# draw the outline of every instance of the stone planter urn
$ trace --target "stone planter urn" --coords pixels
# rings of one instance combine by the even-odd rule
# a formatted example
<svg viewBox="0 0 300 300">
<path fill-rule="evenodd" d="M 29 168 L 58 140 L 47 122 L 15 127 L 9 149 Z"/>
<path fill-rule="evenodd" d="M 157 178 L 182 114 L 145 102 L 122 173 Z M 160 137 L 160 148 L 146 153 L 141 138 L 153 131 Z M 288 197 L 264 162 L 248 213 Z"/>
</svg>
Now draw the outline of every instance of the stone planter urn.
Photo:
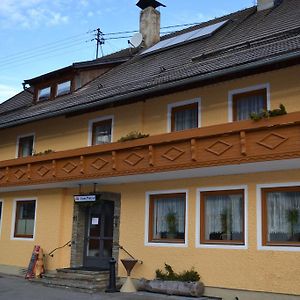
<svg viewBox="0 0 300 300">
<path fill-rule="evenodd" d="M 139 289 L 142 290 L 150 292 L 171 295 L 186 296 L 199 297 L 203 296 L 204 292 L 204 287 L 203 283 L 199 281 L 197 282 L 186 282 L 176 281 L 154 280 L 150 280 L 142 279 L 140 285 Z"/>
</svg>

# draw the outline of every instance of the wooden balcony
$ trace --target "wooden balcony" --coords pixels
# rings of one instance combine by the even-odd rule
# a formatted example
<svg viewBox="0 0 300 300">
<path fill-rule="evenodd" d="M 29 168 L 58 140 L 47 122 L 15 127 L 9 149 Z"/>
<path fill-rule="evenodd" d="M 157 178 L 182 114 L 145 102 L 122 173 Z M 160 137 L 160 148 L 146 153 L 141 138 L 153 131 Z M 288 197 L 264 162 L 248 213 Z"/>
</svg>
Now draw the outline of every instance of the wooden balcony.
<svg viewBox="0 0 300 300">
<path fill-rule="evenodd" d="M 58 152 L 45 155 L 9 160 L 0 162 L 0 187 L 40 184 L 110 177 L 161 172 L 217 166 L 296 158 L 300 158 L 300 112 L 258 121 L 248 121 L 236 122 L 185 131 L 153 136 L 147 138 L 119 143 L 114 143 L 77 149 Z"/>
</svg>

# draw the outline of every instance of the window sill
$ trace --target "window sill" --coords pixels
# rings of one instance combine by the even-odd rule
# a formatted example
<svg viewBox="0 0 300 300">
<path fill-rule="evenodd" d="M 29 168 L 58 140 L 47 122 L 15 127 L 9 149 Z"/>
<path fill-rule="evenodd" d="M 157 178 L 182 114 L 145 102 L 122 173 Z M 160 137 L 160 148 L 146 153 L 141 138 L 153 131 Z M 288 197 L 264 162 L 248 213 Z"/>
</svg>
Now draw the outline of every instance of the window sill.
<svg viewBox="0 0 300 300">
<path fill-rule="evenodd" d="M 20 241 L 34 241 L 34 237 L 12 237 L 11 240 Z"/>
<path fill-rule="evenodd" d="M 248 248 L 249 247 L 245 244 L 235 244 L 215 243 L 209 243 L 205 244 L 201 243 L 196 245 L 196 248 L 211 249 L 223 249 L 240 250 L 247 250 Z"/>
<path fill-rule="evenodd" d="M 150 241 L 145 243 L 145 246 L 154 247 L 174 247 L 183 248 L 188 247 L 188 246 L 187 242 L 182 242 L 177 240 L 175 241 Z"/>
<path fill-rule="evenodd" d="M 300 245 L 294 246 L 296 245 L 259 245 L 257 249 L 259 250 L 266 251 L 274 251 L 291 252 L 300 252 Z"/>
</svg>

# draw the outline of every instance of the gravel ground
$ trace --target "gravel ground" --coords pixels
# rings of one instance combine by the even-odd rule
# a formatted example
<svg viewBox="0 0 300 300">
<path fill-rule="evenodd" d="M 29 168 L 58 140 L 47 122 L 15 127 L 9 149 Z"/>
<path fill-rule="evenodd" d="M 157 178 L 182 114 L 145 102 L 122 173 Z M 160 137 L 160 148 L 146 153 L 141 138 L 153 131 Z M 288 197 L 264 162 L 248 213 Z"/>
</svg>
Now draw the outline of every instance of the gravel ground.
<svg viewBox="0 0 300 300">
<path fill-rule="evenodd" d="M 140 292 L 131 294 L 119 293 L 108 294 L 104 293 L 99 293 L 89 294 L 67 289 L 54 288 L 50 287 L 46 287 L 40 284 L 32 283 L 22 278 L 18 277 L 4 275 L 0 275 L 0 300 L 66 300 L 70 299 L 75 300 L 123 300 L 136 300 L 140 299 L 147 300 L 195 300 L 195 298 L 183 297 L 168 296 L 148 293 Z M 198 300 L 203 299 L 203 300 L 208 298 L 197 298 Z"/>
</svg>

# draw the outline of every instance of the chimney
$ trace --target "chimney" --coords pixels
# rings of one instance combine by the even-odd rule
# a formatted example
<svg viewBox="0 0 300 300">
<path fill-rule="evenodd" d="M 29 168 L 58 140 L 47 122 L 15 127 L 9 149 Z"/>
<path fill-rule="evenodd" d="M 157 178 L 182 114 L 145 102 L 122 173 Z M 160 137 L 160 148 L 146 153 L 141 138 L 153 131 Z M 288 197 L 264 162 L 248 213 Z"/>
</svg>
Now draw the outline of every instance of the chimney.
<svg viewBox="0 0 300 300">
<path fill-rule="evenodd" d="M 257 0 L 257 10 L 260 11 L 272 8 L 279 5 L 282 1 L 283 0 Z"/>
<path fill-rule="evenodd" d="M 137 4 L 138 7 L 142 9 L 142 10 L 140 14 L 140 33 L 141 33 L 143 37 L 144 45 L 146 48 L 150 47 L 160 41 L 160 13 L 156 8 L 160 6 L 166 7 L 165 5 L 155 0 L 139 0 Z"/>
</svg>

